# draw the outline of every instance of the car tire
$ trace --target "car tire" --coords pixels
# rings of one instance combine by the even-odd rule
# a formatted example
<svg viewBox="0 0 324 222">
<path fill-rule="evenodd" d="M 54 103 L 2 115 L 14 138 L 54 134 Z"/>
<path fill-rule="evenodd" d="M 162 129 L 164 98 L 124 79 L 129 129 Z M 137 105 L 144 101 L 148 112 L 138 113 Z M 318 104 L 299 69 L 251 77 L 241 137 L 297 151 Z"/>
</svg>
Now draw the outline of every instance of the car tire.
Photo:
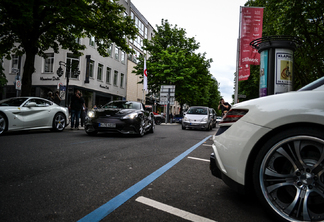
<svg viewBox="0 0 324 222">
<path fill-rule="evenodd" d="M 6 116 L 2 113 L 0 113 L 0 135 L 1 135 L 7 131 L 8 123 Z"/>
<path fill-rule="evenodd" d="M 182 130 L 186 130 L 186 126 L 185 128 L 182 124 Z"/>
<path fill-rule="evenodd" d="M 96 136 L 98 133 L 98 131 L 90 131 L 92 132 L 86 131 L 87 135 L 92 136 Z"/>
<path fill-rule="evenodd" d="M 139 137 L 143 137 L 145 133 L 144 124 L 145 124 L 143 119 L 141 119 L 141 121 L 139 125 L 138 134 Z"/>
<path fill-rule="evenodd" d="M 151 124 L 150 130 L 149 131 L 150 133 L 154 133 L 155 127 L 154 119 L 152 119 Z"/>
<path fill-rule="evenodd" d="M 58 113 L 56 114 L 55 114 L 52 125 L 52 130 L 57 132 L 61 132 L 65 129 L 66 125 L 66 118 L 64 114 L 62 113 Z"/>
<path fill-rule="evenodd" d="M 160 119 L 156 119 L 155 122 L 156 125 L 160 125 L 161 124 L 161 120 Z"/>
<path fill-rule="evenodd" d="M 294 128 L 282 131 L 265 142 L 257 156 L 255 162 L 253 169 L 253 181 L 255 190 L 258 197 L 266 208 L 277 220 L 288 221 L 324 221 L 324 197 L 323 193 L 324 189 L 324 137 L 322 129 L 311 127 L 292 127 Z"/>
</svg>

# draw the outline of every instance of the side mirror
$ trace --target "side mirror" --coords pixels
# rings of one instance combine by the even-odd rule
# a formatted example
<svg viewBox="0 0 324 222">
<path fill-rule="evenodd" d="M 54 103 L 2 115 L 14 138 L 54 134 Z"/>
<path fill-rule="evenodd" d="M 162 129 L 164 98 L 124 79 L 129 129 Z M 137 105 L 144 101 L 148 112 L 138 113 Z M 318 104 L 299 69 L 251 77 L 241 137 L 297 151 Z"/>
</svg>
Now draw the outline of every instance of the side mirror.
<svg viewBox="0 0 324 222">
<path fill-rule="evenodd" d="M 28 107 L 36 107 L 36 103 L 34 102 L 30 102 L 25 106 Z"/>
</svg>

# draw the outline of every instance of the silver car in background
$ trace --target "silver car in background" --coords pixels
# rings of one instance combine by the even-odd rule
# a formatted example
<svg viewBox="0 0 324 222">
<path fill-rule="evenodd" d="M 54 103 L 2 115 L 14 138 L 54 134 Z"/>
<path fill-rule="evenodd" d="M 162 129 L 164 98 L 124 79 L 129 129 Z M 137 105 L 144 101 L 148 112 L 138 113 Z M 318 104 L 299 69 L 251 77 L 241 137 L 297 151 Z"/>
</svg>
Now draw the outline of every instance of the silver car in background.
<svg viewBox="0 0 324 222">
<path fill-rule="evenodd" d="M 182 120 L 182 129 L 184 130 L 188 128 L 191 129 L 196 129 L 211 130 L 213 127 L 212 116 L 211 116 L 209 108 L 204 106 L 192 106 L 194 107 L 190 107 L 184 116 Z"/>
</svg>

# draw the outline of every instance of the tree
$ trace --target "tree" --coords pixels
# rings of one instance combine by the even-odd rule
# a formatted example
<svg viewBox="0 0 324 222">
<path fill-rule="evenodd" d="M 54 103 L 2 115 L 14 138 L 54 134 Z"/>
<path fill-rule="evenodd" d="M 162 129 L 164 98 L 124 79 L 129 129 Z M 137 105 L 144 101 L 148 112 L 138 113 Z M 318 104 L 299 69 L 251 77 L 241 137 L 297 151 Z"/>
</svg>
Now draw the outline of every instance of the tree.
<svg viewBox="0 0 324 222">
<path fill-rule="evenodd" d="M 70 50 L 77 55 L 82 55 L 81 51 L 85 49 L 85 45 L 80 45 L 75 39 L 94 36 L 98 52 L 104 56 L 108 56 L 107 50 L 113 41 L 115 43 L 126 52 L 131 52 L 127 44 L 126 37 L 130 39 L 135 38 L 137 30 L 133 22 L 129 16 L 124 16 L 125 8 L 116 1 L 100 0 L 80 0 L 66 1 L 40 0 L 36 1 L 14 0 L 0 0 L 0 19 L 1 23 L 0 28 L 0 34 L 1 38 L 0 47 L 0 55 L 4 55 L 7 59 L 11 59 L 11 54 L 21 55 L 26 54 L 26 60 L 23 67 L 22 90 L 22 95 L 27 96 L 31 94 L 32 79 L 32 75 L 35 69 L 34 64 L 36 54 L 45 58 L 44 52 L 51 47 L 55 53 L 59 53 L 59 47 Z"/>
<path fill-rule="evenodd" d="M 249 0 L 246 4 L 246 6 L 252 6 L 265 7 L 264 11 L 263 26 L 263 36 L 280 35 L 286 35 L 299 37 L 303 42 L 301 46 L 294 54 L 294 79 L 293 81 L 295 90 L 323 76 L 324 76 L 324 62 L 324 19 L 323 15 L 324 7 L 324 0 L 311 1 L 301 0 L 274 0 L 270 1 L 264 0 Z"/>
<path fill-rule="evenodd" d="M 175 85 L 176 91 L 175 95 L 176 99 L 181 105 L 185 104 L 192 105 L 208 105 L 209 99 L 211 96 L 208 85 L 211 85 L 211 75 L 209 72 L 210 64 L 213 60 L 205 58 L 205 54 L 195 53 L 199 46 L 195 39 L 186 37 L 186 31 L 176 25 L 174 27 L 166 20 L 162 20 L 161 26 L 157 26 L 157 30 L 154 36 L 150 41 L 144 40 L 144 50 L 148 51 L 149 57 L 146 64 L 148 72 L 148 88 L 152 94 L 159 95 L 160 85 Z M 140 58 L 136 67 L 134 73 L 143 77 L 143 58 Z"/>
</svg>

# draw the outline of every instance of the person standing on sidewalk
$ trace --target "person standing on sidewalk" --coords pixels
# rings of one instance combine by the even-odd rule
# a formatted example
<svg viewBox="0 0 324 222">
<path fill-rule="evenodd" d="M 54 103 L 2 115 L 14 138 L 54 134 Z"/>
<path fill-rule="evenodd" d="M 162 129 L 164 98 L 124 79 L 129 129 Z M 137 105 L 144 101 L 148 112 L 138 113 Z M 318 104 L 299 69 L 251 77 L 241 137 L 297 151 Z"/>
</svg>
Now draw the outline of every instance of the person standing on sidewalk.
<svg viewBox="0 0 324 222">
<path fill-rule="evenodd" d="M 81 98 L 81 94 L 79 90 L 76 90 L 74 95 L 72 96 L 71 101 L 71 131 L 75 126 L 75 129 L 79 129 L 79 121 L 81 112 L 84 102 L 85 101 Z"/>
</svg>

